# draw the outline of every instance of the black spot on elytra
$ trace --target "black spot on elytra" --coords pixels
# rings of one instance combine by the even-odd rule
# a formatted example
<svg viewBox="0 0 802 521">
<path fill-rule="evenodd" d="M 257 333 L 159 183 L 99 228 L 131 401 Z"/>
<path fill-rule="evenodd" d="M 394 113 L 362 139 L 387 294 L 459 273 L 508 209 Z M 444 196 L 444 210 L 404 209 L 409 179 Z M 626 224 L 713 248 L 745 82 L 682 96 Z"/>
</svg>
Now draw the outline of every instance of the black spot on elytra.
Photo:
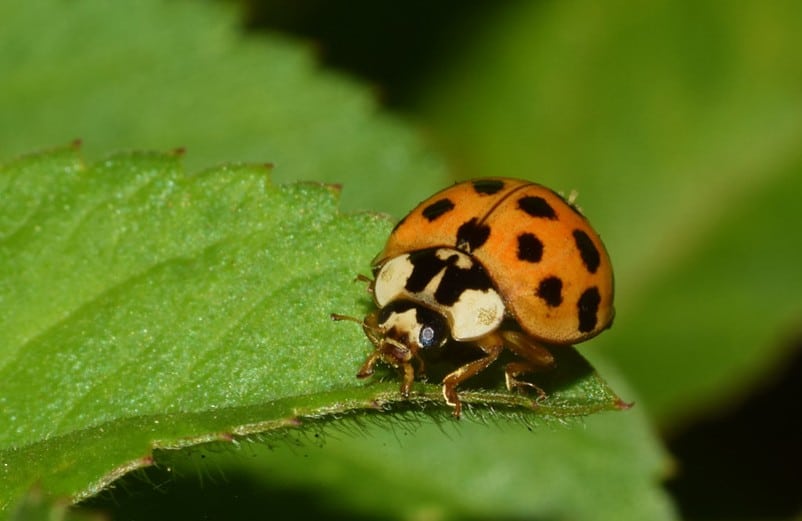
<svg viewBox="0 0 802 521">
<path fill-rule="evenodd" d="M 504 188 L 504 182 L 500 180 L 485 179 L 483 180 L 476 180 L 472 182 L 475 191 L 480 194 L 492 195 L 498 192 Z"/>
<path fill-rule="evenodd" d="M 490 227 L 481 223 L 474 217 L 460 226 L 457 231 L 456 242 L 456 246 L 460 249 L 471 252 L 482 246 L 488 240 L 490 233 Z"/>
<path fill-rule="evenodd" d="M 579 299 L 578 304 L 579 331 L 585 333 L 592 331 L 596 327 L 598 310 L 601 299 L 598 289 L 594 286 L 584 291 Z"/>
<path fill-rule="evenodd" d="M 600 255 L 598 250 L 593 242 L 587 234 L 581 230 L 577 229 L 573 231 L 573 236 L 583 262 L 587 270 L 591 273 L 595 273 L 600 265 Z"/>
<path fill-rule="evenodd" d="M 413 293 L 422 291 L 438 273 L 445 269 L 443 276 L 434 294 L 435 299 L 440 305 L 449 306 L 457 302 L 464 291 L 470 289 L 486 291 L 492 288 L 492 284 L 488 275 L 480 264 L 473 262 L 469 268 L 461 268 L 457 266 L 458 257 L 455 253 L 444 260 L 437 256 L 437 249 L 430 249 L 412 253 L 409 258 L 413 266 L 412 272 L 405 285 L 405 289 Z"/>
<path fill-rule="evenodd" d="M 552 276 L 542 279 L 536 291 L 536 295 L 545 301 L 546 304 L 550 307 L 559 307 L 563 300 L 562 295 L 562 288 L 563 284 L 561 279 L 555 276 Z"/>
<path fill-rule="evenodd" d="M 536 196 L 526 196 L 518 199 L 518 207 L 532 217 L 549 219 L 550 220 L 557 220 L 557 215 L 553 208 L 542 197 Z"/>
<path fill-rule="evenodd" d="M 429 205 L 422 210 L 422 215 L 430 222 L 432 222 L 444 214 L 454 209 L 455 205 L 449 198 L 443 198 Z"/>
<path fill-rule="evenodd" d="M 534 234 L 528 233 L 524 233 L 518 236 L 518 250 L 517 255 L 519 259 L 527 262 L 536 263 L 541 260 L 543 252 L 543 244 Z"/>
</svg>

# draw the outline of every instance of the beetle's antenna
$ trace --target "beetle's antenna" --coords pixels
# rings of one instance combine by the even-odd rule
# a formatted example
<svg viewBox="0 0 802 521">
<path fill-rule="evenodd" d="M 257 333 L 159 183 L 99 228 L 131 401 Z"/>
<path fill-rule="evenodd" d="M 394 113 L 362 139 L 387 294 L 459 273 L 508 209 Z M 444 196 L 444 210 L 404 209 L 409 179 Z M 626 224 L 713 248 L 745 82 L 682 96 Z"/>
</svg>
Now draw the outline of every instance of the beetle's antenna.
<svg viewBox="0 0 802 521">
<path fill-rule="evenodd" d="M 364 325 L 364 321 L 355 317 L 351 316 L 343 315 L 335 313 L 331 313 L 330 318 L 335 321 L 341 321 L 345 320 L 355 322 L 361 324 L 359 325 Z"/>
<path fill-rule="evenodd" d="M 351 321 L 359 324 L 366 330 L 371 332 L 379 337 L 382 337 L 380 328 L 374 325 L 370 325 L 363 320 L 357 318 L 352 316 L 338 314 L 336 313 L 331 313 L 330 318 L 335 321 Z M 404 347 L 399 344 L 398 347 Z"/>
</svg>

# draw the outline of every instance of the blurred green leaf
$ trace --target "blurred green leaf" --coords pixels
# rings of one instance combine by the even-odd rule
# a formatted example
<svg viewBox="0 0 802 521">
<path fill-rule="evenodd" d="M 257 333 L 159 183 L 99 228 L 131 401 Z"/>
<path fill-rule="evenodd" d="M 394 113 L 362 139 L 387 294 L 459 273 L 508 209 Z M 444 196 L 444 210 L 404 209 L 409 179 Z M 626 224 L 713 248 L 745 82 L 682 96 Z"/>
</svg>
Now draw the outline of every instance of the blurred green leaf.
<svg viewBox="0 0 802 521">
<path fill-rule="evenodd" d="M 29 156 L 0 168 L 3 197 L 0 209 L 0 295 L 0 426 L 0 511 L 36 484 L 49 496 L 79 498 L 91 496 L 125 473 L 154 463 L 153 448 L 180 448 L 216 440 L 230 440 L 359 412 L 363 415 L 394 405 L 432 408 L 436 417 L 450 414 L 436 384 L 417 385 L 411 403 L 400 398 L 397 379 L 363 385 L 354 376 L 369 346 L 359 327 L 329 321 L 332 310 L 362 316 L 371 306 L 366 292 L 351 281 L 379 248 L 390 228 L 390 220 L 365 214 L 339 215 L 331 187 L 310 183 L 279 186 L 269 183 L 266 167 L 228 166 L 190 176 L 184 174 L 180 156 L 142 153 L 115 156 L 85 166 L 73 147 L 51 153 Z M 556 353 L 560 370 L 542 378 L 550 397 L 534 408 L 532 398 L 492 390 L 466 390 L 461 394 L 472 415 L 472 404 L 495 408 L 500 419 L 564 418 L 620 408 L 620 400 L 570 348 Z M 635 469 L 653 473 L 652 465 Z"/>
<path fill-rule="evenodd" d="M 591 359 L 612 358 L 664 425 L 740 392 L 781 360 L 787 340 L 802 320 L 802 243 L 789 237 L 802 223 L 792 195 L 802 193 L 802 57 L 802 5 L 797 2 L 679 3 L 581 2 L 519 3 L 484 23 L 486 29 L 424 103 L 426 113 L 436 121 L 437 133 L 467 174 L 511 175 L 536 180 L 566 192 L 579 189 L 579 202 L 605 240 L 617 270 L 617 324 L 584 351 Z"/>
<path fill-rule="evenodd" d="M 434 424 L 421 413 L 408 412 L 389 425 L 365 419 L 356 423 L 347 420 L 322 427 L 315 435 L 294 432 L 237 450 L 212 447 L 208 450 L 160 454 L 167 472 L 149 474 L 146 479 L 160 482 L 189 496 L 179 507 L 164 500 L 164 494 L 154 490 L 134 503 L 118 493 L 102 504 L 114 511 L 126 512 L 133 519 L 172 519 L 176 516 L 215 515 L 246 517 L 250 505 L 236 495 L 244 489 L 287 515 L 303 516 L 312 514 L 331 519 L 521 519 L 660 520 L 676 519 L 670 504 L 660 489 L 653 486 L 664 465 L 641 411 L 598 414 L 579 422 L 544 424 L 534 427 L 488 419 L 489 425 L 478 424 L 469 415 L 463 421 Z M 204 486 L 204 498 L 193 497 L 198 482 L 217 482 L 215 491 Z M 300 498 L 313 492 L 319 495 L 319 501 L 313 504 Z M 125 483 L 135 488 L 135 477 Z"/>
<path fill-rule="evenodd" d="M 421 146 L 417 137 L 394 118 L 379 112 L 367 89 L 339 75 L 319 70 L 307 49 L 275 35 L 258 34 L 242 37 L 233 3 L 149 0 L 136 2 L 33 0 L 31 2 L 0 2 L 3 33 L 0 48 L 0 157 L 9 157 L 46 145 L 58 145 L 80 138 L 90 159 L 107 150 L 187 148 L 188 168 L 195 169 L 231 160 L 274 163 L 276 181 L 311 180 L 344 184 L 343 205 L 344 209 L 382 209 L 399 217 L 418 202 L 421 193 L 428 194 L 444 186 L 445 172 L 440 160 Z M 410 189 L 410 175 L 421 192 Z"/>
</svg>

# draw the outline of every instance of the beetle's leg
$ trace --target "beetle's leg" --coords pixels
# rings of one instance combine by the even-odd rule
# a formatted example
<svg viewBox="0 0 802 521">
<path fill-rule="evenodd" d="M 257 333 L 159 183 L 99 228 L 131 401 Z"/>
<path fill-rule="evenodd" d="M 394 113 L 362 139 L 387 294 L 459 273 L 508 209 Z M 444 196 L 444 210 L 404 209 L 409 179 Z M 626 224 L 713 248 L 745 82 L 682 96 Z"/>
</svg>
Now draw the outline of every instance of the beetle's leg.
<svg viewBox="0 0 802 521">
<path fill-rule="evenodd" d="M 414 370 L 412 364 L 408 361 L 407 361 L 400 364 L 400 368 L 403 374 L 401 387 L 400 388 L 400 393 L 404 398 L 408 398 L 410 393 L 411 388 L 414 381 Z"/>
<path fill-rule="evenodd" d="M 401 371 L 402 375 L 402 383 L 400 389 L 401 394 L 406 398 L 409 394 L 414 380 L 415 374 L 412 362 L 413 358 L 417 360 L 422 371 L 423 363 L 417 351 L 385 336 L 378 324 L 379 310 L 375 310 L 366 316 L 362 323 L 366 335 L 374 345 L 375 349 L 367 358 L 357 373 L 357 378 L 365 378 L 373 374 L 376 362 L 381 361 Z"/>
<path fill-rule="evenodd" d="M 361 324 L 366 335 L 373 345 L 375 349 L 367 358 L 357 373 L 357 378 L 365 378 L 373 374 L 374 370 L 373 368 L 376 362 L 382 359 L 384 354 L 381 349 L 382 337 L 381 331 L 378 327 L 378 310 L 368 314 L 362 321 L 355 317 L 333 313 L 330 316 L 332 320 L 339 321 L 347 320 Z"/>
<path fill-rule="evenodd" d="M 545 391 L 533 383 L 516 379 L 520 375 L 554 367 L 554 357 L 547 348 L 520 331 L 505 330 L 501 332 L 506 347 L 523 359 L 509 363 L 505 368 L 506 386 L 511 391 L 515 388 L 528 387 L 536 391 L 541 399 L 546 396 Z"/>
<path fill-rule="evenodd" d="M 355 276 L 354 281 L 364 282 L 369 284 L 373 282 L 374 281 L 370 277 L 360 273 Z"/>
<path fill-rule="evenodd" d="M 400 370 L 402 374 L 402 383 L 400 388 L 400 392 L 405 398 L 409 396 L 409 392 L 414 381 L 415 374 L 413 366 L 411 362 L 412 355 L 410 351 L 403 353 L 393 346 L 389 344 L 384 344 L 376 348 L 367 358 L 357 373 L 357 377 L 361 379 L 371 376 L 374 372 L 375 363 L 380 360 L 395 368 Z"/>
<path fill-rule="evenodd" d="M 459 418 L 461 413 L 461 403 L 457 394 L 456 389 L 457 385 L 477 374 L 486 368 L 497 359 L 503 348 L 504 344 L 502 337 L 495 331 L 479 339 L 474 343 L 486 354 L 483 357 L 468 363 L 460 367 L 451 373 L 445 376 L 443 380 L 443 394 L 448 405 L 454 407 L 453 414 L 455 418 Z"/>
<path fill-rule="evenodd" d="M 417 364 L 417 374 L 420 379 L 426 381 L 425 367 L 425 363 L 423 359 L 420 354 L 420 350 L 415 349 L 410 351 Z"/>
<path fill-rule="evenodd" d="M 374 280 L 368 276 L 364 275 L 360 273 L 355 276 L 354 282 L 361 282 L 367 284 L 366 289 L 371 295 L 374 293 L 375 280 Z"/>
<path fill-rule="evenodd" d="M 363 329 L 366 335 L 376 348 L 379 348 L 383 338 L 383 334 L 378 322 L 379 310 L 377 309 L 367 315 L 361 322 Z"/>
</svg>

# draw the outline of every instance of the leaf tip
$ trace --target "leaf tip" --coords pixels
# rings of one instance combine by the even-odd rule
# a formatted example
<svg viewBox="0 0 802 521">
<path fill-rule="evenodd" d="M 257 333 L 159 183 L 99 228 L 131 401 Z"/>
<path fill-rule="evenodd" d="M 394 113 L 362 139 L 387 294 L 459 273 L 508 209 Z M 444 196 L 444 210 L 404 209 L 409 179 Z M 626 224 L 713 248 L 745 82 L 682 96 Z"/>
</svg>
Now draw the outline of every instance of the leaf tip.
<svg viewBox="0 0 802 521">
<path fill-rule="evenodd" d="M 636 402 L 627 402 L 622 399 L 618 397 L 613 405 L 614 409 L 616 410 L 625 411 L 623 410 L 628 410 L 634 406 Z"/>
<path fill-rule="evenodd" d="M 337 196 L 339 197 L 342 191 L 343 187 L 341 183 L 329 183 L 331 184 L 326 184 L 326 188 Z"/>
</svg>

